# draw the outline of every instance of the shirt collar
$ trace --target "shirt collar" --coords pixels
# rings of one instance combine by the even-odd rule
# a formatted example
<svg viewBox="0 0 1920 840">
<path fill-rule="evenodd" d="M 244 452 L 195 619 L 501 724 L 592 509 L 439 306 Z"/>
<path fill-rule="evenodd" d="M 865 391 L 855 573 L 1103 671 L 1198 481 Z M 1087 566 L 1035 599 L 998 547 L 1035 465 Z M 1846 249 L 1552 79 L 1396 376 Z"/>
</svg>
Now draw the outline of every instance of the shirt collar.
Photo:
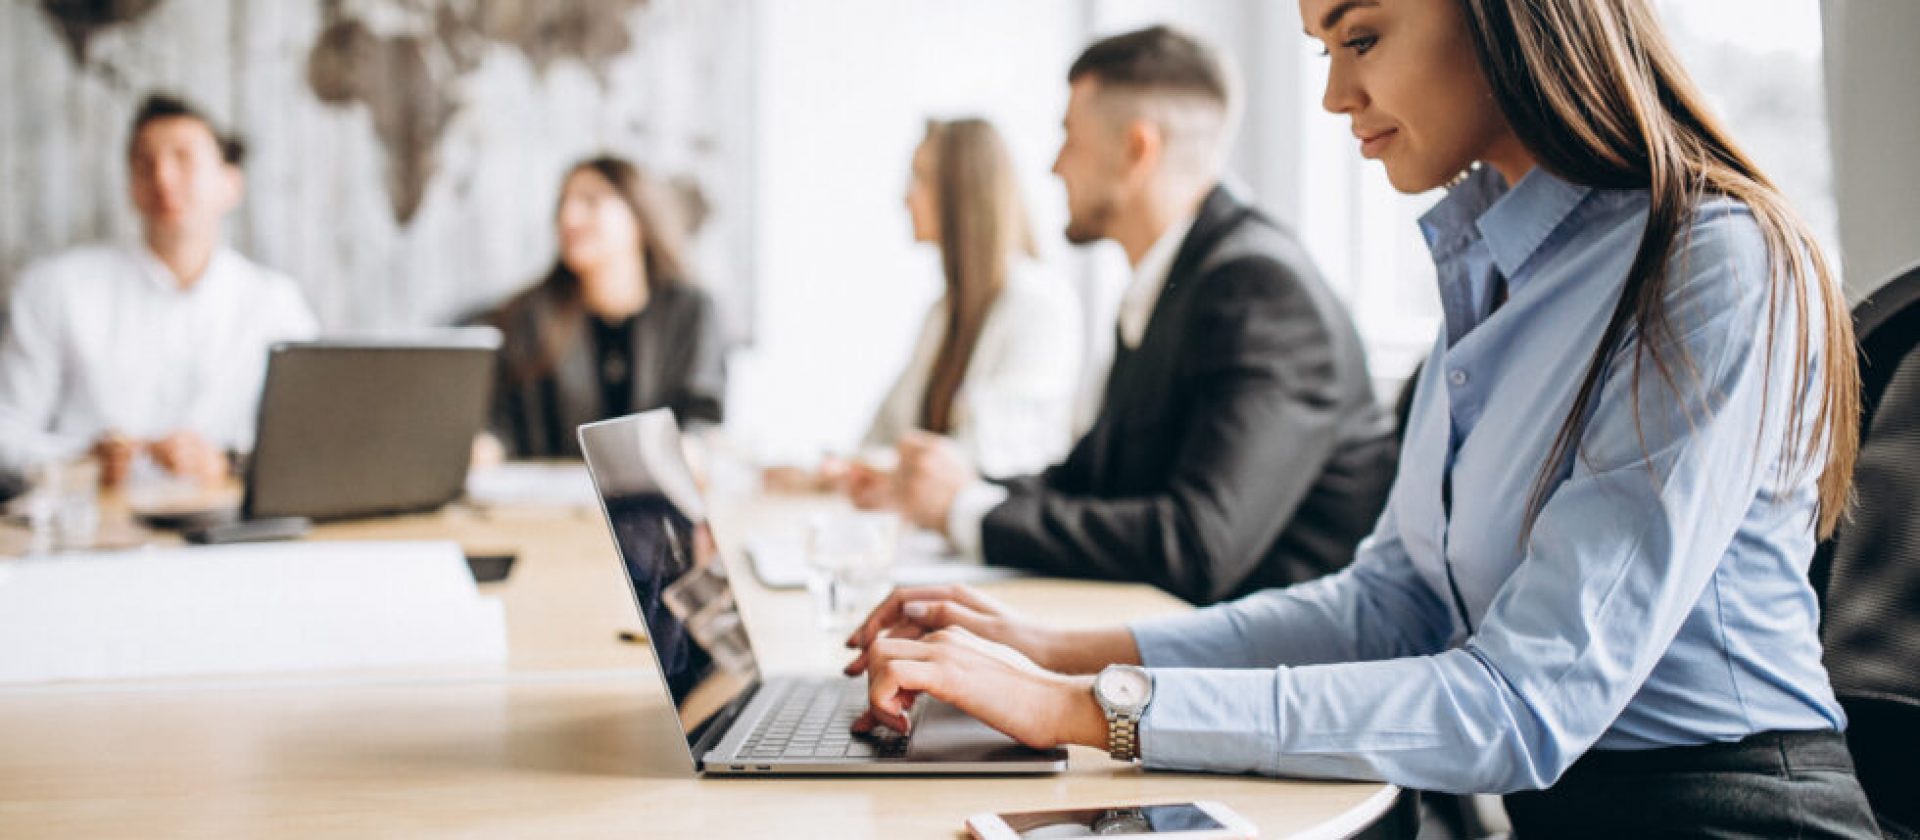
<svg viewBox="0 0 1920 840">
<path fill-rule="evenodd" d="M 1451 257 L 1477 239 L 1485 242 L 1496 266 L 1510 282 L 1536 250 L 1592 190 L 1587 187 L 1571 184 L 1536 166 L 1510 190 L 1496 171 L 1484 165 L 1469 176 L 1465 182 L 1449 191 L 1447 197 L 1421 217 L 1420 224 L 1436 263 Z"/>
<path fill-rule="evenodd" d="M 1197 216 L 1190 214 L 1173 222 L 1143 257 L 1134 272 L 1136 287 L 1158 287 L 1163 285 L 1183 243 L 1190 233 Z"/>
<path fill-rule="evenodd" d="M 1155 308 L 1184 242 L 1190 234 L 1198 214 L 1187 216 L 1171 224 L 1135 267 L 1132 280 L 1122 294 L 1118 315 L 1121 342 L 1129 347 L 1137 347 L 1143 339 Z"/>
<path fill-rule="evenodd" d="M 202 274 L 190 289 L 182 289 L 177 278 L 169 267 L 142 241 L 131 246 L 133 256 L 142 273 L 158 290 L 182 295 L 193 293 L 217 283 L 219 278 L 224 276 L 228 265 L 236 256 L 224 245 L 216 246 Z"/>
</svg>

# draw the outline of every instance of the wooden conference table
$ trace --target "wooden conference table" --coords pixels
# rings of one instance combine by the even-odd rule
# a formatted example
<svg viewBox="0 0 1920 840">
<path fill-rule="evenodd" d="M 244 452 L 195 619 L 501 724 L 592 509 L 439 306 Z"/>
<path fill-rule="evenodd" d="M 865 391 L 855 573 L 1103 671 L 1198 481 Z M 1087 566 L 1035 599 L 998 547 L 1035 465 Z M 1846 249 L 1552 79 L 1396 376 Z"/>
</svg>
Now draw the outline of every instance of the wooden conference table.
<svg viewBox="0 0 1920 840">
<path fill-rule="evenodd" d="M 1100 751 L 1074 747 L 1066 773 L 1049 777 L 944 778 L 700 779 L 692 777 L 669 704 L 644 646 L 618 641 L 619 630 L 638 627 L 636 614 L 597 509 L 481 508 L 457 505 L 436 514 L 322 526 L 311 540 L 452 539 L 473 553 L 511 551 L 519 557 L 508 581 L 481 587 L 504 603 L 510 656 L 504 666 L 429 673 L 364 672 L 0 686 L 0 837 L 117 837 L 139 835 L 214 837 L 358 836 L 749 837 L 956 837 L 971 813 L 1213 799 L 1256 821 L 1264 837 L 1347 837 L 1384 817 L 1402 797 L 1394 786 L 1147 772 L 1111 761 Z M 714 523 L 753 640 L 767 671 L 838 668 L 848 655 L 815 625 L 806 593 L 770 590 L 755 579 L 739 551 L 741 535 L 796 529 L 807 514 L 832 502 L 816 498 L 754 495 L 714 505 Z M 1185 609 L 1178 601 L 1148 587 L 1044 580 L 995 583 L 990 590 L 1017 607 L 1062 624 L 1105 623 Z"/>
</svg>

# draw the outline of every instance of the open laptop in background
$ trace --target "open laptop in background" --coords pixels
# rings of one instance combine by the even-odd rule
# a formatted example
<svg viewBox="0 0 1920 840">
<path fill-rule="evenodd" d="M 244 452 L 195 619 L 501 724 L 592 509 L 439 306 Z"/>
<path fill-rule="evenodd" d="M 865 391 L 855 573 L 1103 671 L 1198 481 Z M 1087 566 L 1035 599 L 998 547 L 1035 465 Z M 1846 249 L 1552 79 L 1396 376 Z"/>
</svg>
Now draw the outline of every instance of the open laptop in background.
<svg viewBox="0 0 1920 840">
<path fill-rule="evenodd" d="M 1065 770 L 1066 751 L 1029 749 L 948 705 L 924 696 L 915 706 L 912 737 L 887 739 L 851 735 L 849 725 L 867 707 L 866 679 L 832 676 L 763 676 L 716 547 L 702 497 L 683 456 L 679 430 L 670 411 L 664 409 L 581 426 L 578 438 L 664 683 L 672 700 L 694 770 L 706 774 L 1038 774 Z"/>
<path fill-rule="evenodd" d="M 474 438 L 484 426 L 500 335 L 490 327 L 433 330 L 399 337 L 336 338 L 272 345 L 258 411 L 254 449 L 246 464 L 244 498 L 237 508 L 141 511 L 150 525 L 188 529 L 219 542 L 292 536 L 305 520 L 328 520 L 434 510 L 457 497 L 463 490 Z"/>
</svg>

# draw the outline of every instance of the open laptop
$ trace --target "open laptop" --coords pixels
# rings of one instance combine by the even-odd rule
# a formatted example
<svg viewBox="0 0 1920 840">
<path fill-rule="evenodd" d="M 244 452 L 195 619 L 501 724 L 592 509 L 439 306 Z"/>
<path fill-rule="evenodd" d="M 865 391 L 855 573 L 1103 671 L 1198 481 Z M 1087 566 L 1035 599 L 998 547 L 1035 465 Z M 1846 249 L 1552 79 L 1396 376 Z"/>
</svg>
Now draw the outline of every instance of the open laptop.
<svg viewBox="0 0 1920 840">
<path fill-rule="evenodd" d="M 499 332 L 485 326 L 426 331 L 409 337 L 340 338 L 274 345 L 259 409 L 257 440 L 248 467 L 244 517 L 302 516 L 318 520 L 433 510 L 456 498 L 463 490 L 475 437 L 484 426 L 500 340 Z"/>
<path fill-rule="evenodd" d="M 670 411 L 662 409 L 579 427 L 578 437 L 621 561 L 696 772 L 713 775 L 790 774 L 1040 774 L 1065 770 L 1066 751 L 1026 748 L 947 704 L 925 697 L 915 704 L 911 737 L 852 736 L 849 725 L 867 706 L 866 679 L 841 676 L 762 676 L 715 543 L 703 500 L 682 453 L 679 429 Z"/>
<path fill-rule="evenodd" d="M 456 498 L 463 490 L 474 438 L 484 425 L 501 336 L 490 327 L 429 330 L 405 335 L 276 343 L 271 348 L 256 420 L 256 440 L 246 468 L 244 499 L 238 508 L 141 511 L 148 523 L 164 527 L 203 528 L 297 518 L 325 520 L 433 510 Z"/>
</svg>

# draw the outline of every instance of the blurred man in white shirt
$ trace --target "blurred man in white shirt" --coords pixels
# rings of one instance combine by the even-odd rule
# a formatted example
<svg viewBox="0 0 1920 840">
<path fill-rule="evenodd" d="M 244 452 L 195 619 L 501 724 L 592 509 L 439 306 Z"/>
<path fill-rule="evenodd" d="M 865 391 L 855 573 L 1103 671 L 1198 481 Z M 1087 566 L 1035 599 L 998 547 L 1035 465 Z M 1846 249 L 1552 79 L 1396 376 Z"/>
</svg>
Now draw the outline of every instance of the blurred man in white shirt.
<svg viewBox="0 0 1920 840">
<path fill-rule="evenodd" d="M 296 284 L 286 276 L 259 266 L 222 245 L 222 222 L 244 197 L 240 141 L 223 136 L 203 113 L 177 98 L 156 94 L 145 101 L 134 119 L 128 150 L 130 197 L 141 219 L 141 243 L 79 247 L 29 266 L 16 283 L 0 348 L 0 470 L 19 473 L 34 465 L 94 454 L 101 460 L 103 483 L 118 484 L 141 455 L 172 474 L 211 482 L 229 474 L 232 453 L 249 449 L 268 348 L 273 342 L 311 337 L 318 327 Z"/>
</svg>

